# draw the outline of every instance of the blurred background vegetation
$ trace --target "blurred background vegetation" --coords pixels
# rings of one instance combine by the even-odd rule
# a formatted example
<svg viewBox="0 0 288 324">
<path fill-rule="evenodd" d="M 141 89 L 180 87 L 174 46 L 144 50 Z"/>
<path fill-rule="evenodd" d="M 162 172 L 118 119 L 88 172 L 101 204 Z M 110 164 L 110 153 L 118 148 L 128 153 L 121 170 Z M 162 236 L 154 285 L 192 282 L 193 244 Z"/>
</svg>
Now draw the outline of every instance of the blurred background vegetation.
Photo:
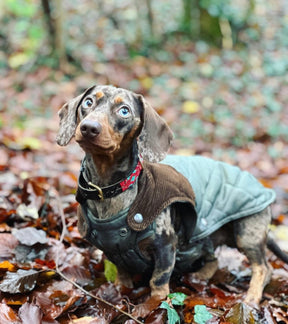
<svg viewBox="0 0 288 324">
<path fill-rule="evenodd" d="M 287 160 L 288 115 L 288 2 L 284 0 L 161 0 L 157 1 L 147 0 L 77 0 L 73 1 L 49 0 L 7 0 L 0 3 L 0 89 L 0 112 L 1 142 L 8 147 L 38 149 L 46 139 L 53 141 L 57 126 L 57 111 L 64 102 L 92 84 L 111 84 L 144 94 L 161 115 L 169 122 L 176 136 L 173 149 L 185 153 L 199 153 L 234 162 L 245 168 L 251 168 L 259 158 L 274 162 Z M 276 172 L 273 166 L 262 163 L 260 169 L 272 176 Z"/>
</svg>

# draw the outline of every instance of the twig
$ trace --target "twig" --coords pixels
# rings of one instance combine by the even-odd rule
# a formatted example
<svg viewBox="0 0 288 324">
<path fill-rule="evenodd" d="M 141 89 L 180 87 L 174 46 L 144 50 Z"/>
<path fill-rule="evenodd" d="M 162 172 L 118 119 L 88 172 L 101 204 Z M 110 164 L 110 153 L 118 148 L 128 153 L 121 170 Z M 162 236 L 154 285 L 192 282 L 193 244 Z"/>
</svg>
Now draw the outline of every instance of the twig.
<svg viewBox="0 0 288 324">
<path fill-rule="evenodd" d="M 121 313 L 125 315 L 139 324 L 144 324 L 130 314 L 122 310 L 122 309 L 115 305 L 89 292 L 63 274 L 61 270 L 59 268 L 59 246 L 56 253 L 56 272 L 65 280 L 73 285 L 80 290 L 85 294 L 115 309 Z M 62 230 L 61 235 L 59 241 L 59 243 L 63 243 L 66 227 L 65 217 L 62 206 L 62 203 L 59 196 L 57 192 L 56 191 L 55 196 L 57 201 L 58 207 L 60 213 L 62 225 Z"/>
</svg>

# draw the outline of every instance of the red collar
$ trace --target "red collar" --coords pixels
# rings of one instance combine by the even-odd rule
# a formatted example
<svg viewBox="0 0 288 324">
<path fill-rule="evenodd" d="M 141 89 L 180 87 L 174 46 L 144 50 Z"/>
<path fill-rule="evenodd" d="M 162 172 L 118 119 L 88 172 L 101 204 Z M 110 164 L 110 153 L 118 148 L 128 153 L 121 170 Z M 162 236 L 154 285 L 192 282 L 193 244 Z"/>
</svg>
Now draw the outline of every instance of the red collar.
<svg viewBox="0 0 288 324">
<path fill-rule="evenodd" d="M 83 203 L 86 199 L 97 200 L 102 200 L 114 197 L 130 188 L 136 181 L 141 172 L 142 168 L 142 162 L 141 164 L 142 159 L 139 157 L 138 163 L 132 173 L 125 179 L 119 182 L 109 186 L 105 187 L 100 187 L 96 185 L 91 182 L 86 181 L 83 174 L 85 166 L 85 161 L 82 162 L 80 173 L 78 181 L 78 186 L 76 195 L 76 199 L 79 203 Z"/>
</svg>

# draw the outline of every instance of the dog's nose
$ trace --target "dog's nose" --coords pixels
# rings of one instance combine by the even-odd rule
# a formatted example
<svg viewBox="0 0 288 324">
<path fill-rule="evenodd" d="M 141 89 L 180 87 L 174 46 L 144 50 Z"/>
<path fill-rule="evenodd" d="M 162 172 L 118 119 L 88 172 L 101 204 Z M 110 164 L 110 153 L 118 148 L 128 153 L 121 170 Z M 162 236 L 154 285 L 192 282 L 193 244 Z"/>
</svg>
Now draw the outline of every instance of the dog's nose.
<svg viewBox="0 0 288 324">
<path fill-rule="evenodd" d="M 95 137 L 99 135 L 102 129 L 102 127 L 100 123 L 96 121 L 89 120 L 85 120 L 81 122 L 80 130 L 81 132 L 84 137 L 88 137 L 91 138 Z"/>
</svg>

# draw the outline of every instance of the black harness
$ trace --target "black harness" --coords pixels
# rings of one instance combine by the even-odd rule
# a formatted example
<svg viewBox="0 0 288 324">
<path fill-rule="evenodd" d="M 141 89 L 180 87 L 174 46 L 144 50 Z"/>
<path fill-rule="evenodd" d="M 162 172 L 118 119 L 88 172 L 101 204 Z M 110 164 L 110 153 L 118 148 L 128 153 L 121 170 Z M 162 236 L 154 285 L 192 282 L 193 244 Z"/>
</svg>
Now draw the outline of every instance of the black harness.
<svg viewBox="0 0 288 324">
<path fill-rule="evenodd" d="M 80 203 L 85 224 L 85 238 L 93 245 L 103 251 L 107 258 L 120 268 L 130 273 L 151 273 L 154 268 L 154 261 L 143 255 L 139 247 L 139 243 L 145 239 L 150 238 L 153 240 L 156 234 L 156 224 L 155 220 L 142 230 L 135 230 L 130 227 L 127 221 L 127 217 L 130 207 L 107 219 L 99 219 L 98 215 L 94 215 L 88 206 L 87 200 L 102 200 L 106 198 L 111 198 L 124 191 L 122 186 L 120 185 L 123 181 L 105 188 L 101 188 L 86 180 L 84 175 L 85 165 L 85 159 L 82 163 L 80 172 L 76 200 Z M 175 272 L 182 272 L 193 271 L 202 265 L 203 255 L 206 261 L 211 257 L 213 259 L 214 249 L 210 238 L 205 238 L 196 242 L 186 244 L 182 248 L 177 250 L 176 257 Z M 136 179 L 130 176 L 125 180 L 130 179 L 126 184 L 126 190 L 132 187 L 141 171 L 141 167 L 136 173 Z M 193 228 L 194 222 L 189 214 L 186 218 L 186 227 Z M 141 214 L 135 214 L 134 218 L 136 222 L 142 223 L 143 219 Z M 141 162 L 138 161 L 136 168 L 132 173 L 133 175 Z M 185 219 L 183 214 L 181 220 Z M 187 237 L 186 243 L 190 240 Z M 185 236 L 182 232 L 180 235 Z"/>
</svg>

